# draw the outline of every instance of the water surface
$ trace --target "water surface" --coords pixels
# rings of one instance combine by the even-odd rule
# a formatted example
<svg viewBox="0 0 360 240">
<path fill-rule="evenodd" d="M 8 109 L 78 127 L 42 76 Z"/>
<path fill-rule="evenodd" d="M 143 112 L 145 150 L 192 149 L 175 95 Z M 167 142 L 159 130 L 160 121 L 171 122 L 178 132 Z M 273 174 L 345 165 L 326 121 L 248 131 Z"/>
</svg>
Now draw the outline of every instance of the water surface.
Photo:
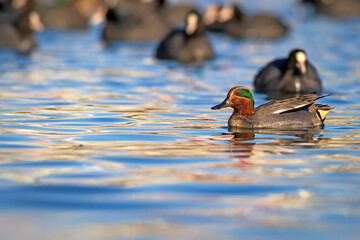
<svg viewBox="0 0 360 240">
<path fill-rule="evenodd" d="M 278 1 L 276 6 L 260 4 L 267 1 L 248 1 L 244 4 L 248 11 L 271 10 L 290 23 L 292 30 L 289 36 L 277 42 L 269 41 L 234 40 L 220 35 L 209 35 L 217 55 L 216 60 L 197 66 L 155 61 L 152 56 L 157 43 L 118 43 L 106 49 L 99 39 L 102 26 L 83 32 L 65 32 L 47 31 L 37 35 L 40 48 L 28 57 L 6 50 L 0 52 L 0 210 L 0 239 L 192 239 L 196 238 L 219 239 L 310 239 L 358 239 L 360 219 L 360 154 L 360 87 L 359 82 L 360 50 L 359 19 L 336 20 L 324 17 L 305 17 L 292 1 Z M 323 80 L 324 92 L 332 95 L 318 102 L 334 106 L 335 110 L 329 114 L 324 129 L 285 131 L 266 130 L 229 132 L 226 125 L 231 110 L 211 111 L 210 107 L 222 101 L 231 87 L 238 85 L 252 87 L 252 77 L 261 66 L 276 56 L 285 56 L 293 47 L 301 47 L 307 50 L 309 59 L 316 65 Z M 254 94 L 256 105 L 267 102 L 265 94 Z M 207 2 L 199 1 L 201 7 Z"/>
</svg>

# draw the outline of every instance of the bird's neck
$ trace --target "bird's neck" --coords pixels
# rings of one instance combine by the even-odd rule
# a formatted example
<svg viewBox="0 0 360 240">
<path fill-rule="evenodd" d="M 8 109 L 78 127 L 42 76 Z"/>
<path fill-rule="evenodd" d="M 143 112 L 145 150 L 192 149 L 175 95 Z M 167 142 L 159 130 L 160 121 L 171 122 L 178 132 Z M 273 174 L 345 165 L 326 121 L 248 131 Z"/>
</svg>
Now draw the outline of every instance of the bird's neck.
<svg viewBox="0 0 360 240">
<path fill-rule="evenodd" d="M 239 98 L 234 101 L 233 102 L 235 106 L 240 106 L 234 108 L 234 115 L 238 115 L 242 116 L 249 115 L 254 113 L 254 107 L 250 99 L 246 98 Z"/>
</svg>

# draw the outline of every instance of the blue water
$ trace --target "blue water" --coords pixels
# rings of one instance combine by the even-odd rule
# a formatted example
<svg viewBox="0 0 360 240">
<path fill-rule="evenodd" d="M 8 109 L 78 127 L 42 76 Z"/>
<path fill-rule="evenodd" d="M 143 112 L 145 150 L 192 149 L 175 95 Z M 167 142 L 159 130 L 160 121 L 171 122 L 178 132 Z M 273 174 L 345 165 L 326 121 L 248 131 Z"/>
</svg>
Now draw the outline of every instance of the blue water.
<svg viewBox="0 0 360 240">
<path fill-rule="evenodd" d="M 107 48 L 100 41 L 101 25 L 84 32 L 70 31 L 66 32 L 48 31 L 36 34 L 40 48 L 29 56 L 19 55 L 10 50 L 0 50 L 0 239 L 252 239 L 357 239 L 360 232 L 360 91 L 360 19 L 336 20 L 322 16 L 308 17 L 295 1 L 244 1 L 245 8 L 248 12 L 269 11 L 277 14 L 289 23 L 292 29 L 289 36 L 279 41 L 234 40 L 222 35 L 209 35 L 216 53 L 216 60 L 200 65 L 184 65 L 167 61 L 161 62 L 152 58 L 157 43 L 119 43 Z M 323 79 L 324 92 L 332 95 L 318 101 L 335 107 L 326 120 L 324 129 L 289 131 L 262 130 L 230 133 L 226 126 L 231 110 L 213 111 L 209 108 L 221 102 L 231 87 L 238 85 L 252 87 L 252 78 L 260 67 L 275 57 L 285 56 L 294 47 L 304 48 Z M 256 105 L 266 102 L 266 95 L 254 94 Z M 200 7 L 206 7 L 207 1 L 197 1 Z"/>
</svg>

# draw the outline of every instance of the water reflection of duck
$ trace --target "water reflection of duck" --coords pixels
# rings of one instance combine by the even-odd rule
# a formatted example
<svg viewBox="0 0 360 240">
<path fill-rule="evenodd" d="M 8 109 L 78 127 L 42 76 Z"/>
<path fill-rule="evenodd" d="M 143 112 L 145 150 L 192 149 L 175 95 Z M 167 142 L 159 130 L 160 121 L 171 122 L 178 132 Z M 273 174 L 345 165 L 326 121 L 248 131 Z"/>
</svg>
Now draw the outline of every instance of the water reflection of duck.
<svg viewBox="0 0 360 240">
<path fill-rule="evenodd" d="M 293 49 L 287 58 L 275 59 L 260 70 L 256 75 L 254 79 L 254 84 L 256 92 L 267 93 L 281 92 L 298 93 L 320 93 L 322 89 L 322 85 L 316 69 L 308 60 L 305 51 L 301 49 Z"/>
<path fill-rule="evenodd" d="M 261 105 L 254 109 L 254 100 L 251 91 L 245 87 L 238 86 L 232 88 L 223 102 L 211 108 L 214 110 L 229 107 L 234 109 L 233 113 L 228 122 L 229 127 L 236 128 L 311 128 L 317 126 L 322 126 L 328 112 L 334 109 L 330 106 L 326 105 L 314 104 L 316 100 L 325 97 L 326 95 L 318 97 L 316 94 L 309 94 L 297 97 L 281 100 L 274 101 Z"/>
<path fill-rule="evenodd" d="M 234 137 L 231 141 L 230 149 L 230 153 L 231 151 L 233 157 L 244 160 L 245 159 L 250 157 L 254 147 L 256 143 L 253 141 L 255 138 L 255 132 L 248 129 L 239 129 L 241 130 L 233 131 L 229 130 Z"/>
<path fill-rule="evenodd" d="M 358 0 L 302 0 L 303 3 L 308 3 L 312 4 L 315 9 L 316 13 L 329 15 L 330 16 L 339 18 L 355 16 L 360 16 L 360 1 Z"/>
<path fill-rule="evenodd" d="M 228 35 L 232 37 L 241 39 L 242 38 L 270 39 L 277 39 L 285 36 L 288 31 L 288 27 L 282 21 L 275 17 L 267 14 L 245 15 L 237 5 L 225 6 L 220 9 L 220 6 L 212 5 L 206 13 L 206 20 L 209 31 L 214 30 L 218 32 L 224 32 Z"/>
<path fill-rule="evenodd" d="M 184 30 L 175 29 L 165 37 L 165 39 L 161 41 L 157 49 L 156 54 L 156 58 L 161 59 L 167 59 L 174 60 L 185 63 L 200 63 L 209 60 L 213 59 L 214 53 L 211 45 L 206 36 L 205 29 L 204 24 L 203 26 L 201 15 L 195 11 L 191 11 L 186 17 L 185 26 Z"/>
<path fill-rule="evenodd" d="M 24 53 L 28 53 L 29 51 L 33 50 L 37 47 L 37 43 L 33 33 L 33 31 L 42 31 L 42 25 L 40 21 L 39 16 L 34 10 L 34 1 L 29 1 L 24 5 L 17 9 L 13 9 L 7 8 L 2 12 L 0 13 L 4 18 L 0 22 L 0 48 L 11 48 L 19 51 Z"/>
<path fill-rule="evenodd" d="M 324 127 L 319 126 L 316 130 L 315 128 L 303 130 L 294 130 L 272 129 L 251 129 L 229 128 L 229 130 L 234 137 L 231 141 L 230 151 L 234 157 L 241 161 L 245 163 L 245 159 L 251 157 L 252 153 L 254 149 L 256 144 L 274 145 L 271 151 L 280 151 L 285 146 L 294 146 L 294 144 L 301 144 L 302 147 L 309 148 L 314 148 L 316 147 L 315 143 L 319 142 L 319 140 L 314 138 L 314 136 L 317 130 Z M 263 143 L 257 143 L 254 139 L 267 139 L 272 141 Z M 280 145 L 282 148 L 277 149 L 275 145 Z M 271 137 L 264 137 L 261 135 L 271 135 Z"/>
</svg>

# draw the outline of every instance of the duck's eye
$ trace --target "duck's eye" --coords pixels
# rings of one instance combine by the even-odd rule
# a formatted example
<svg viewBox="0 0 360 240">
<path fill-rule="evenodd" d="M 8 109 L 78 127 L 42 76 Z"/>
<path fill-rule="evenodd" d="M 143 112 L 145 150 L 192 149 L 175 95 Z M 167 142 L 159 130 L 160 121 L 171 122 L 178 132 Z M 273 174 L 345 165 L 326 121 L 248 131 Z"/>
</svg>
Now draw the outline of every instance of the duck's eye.
<svg viewBox="0 0 360 240">
<path fill-rule="evenodd" d="M 240 89 L 235 91 L 234 90 L 234 95 L 240 97 L 242 97 L 243 96 L 242 89 Z"/>
</svg>

